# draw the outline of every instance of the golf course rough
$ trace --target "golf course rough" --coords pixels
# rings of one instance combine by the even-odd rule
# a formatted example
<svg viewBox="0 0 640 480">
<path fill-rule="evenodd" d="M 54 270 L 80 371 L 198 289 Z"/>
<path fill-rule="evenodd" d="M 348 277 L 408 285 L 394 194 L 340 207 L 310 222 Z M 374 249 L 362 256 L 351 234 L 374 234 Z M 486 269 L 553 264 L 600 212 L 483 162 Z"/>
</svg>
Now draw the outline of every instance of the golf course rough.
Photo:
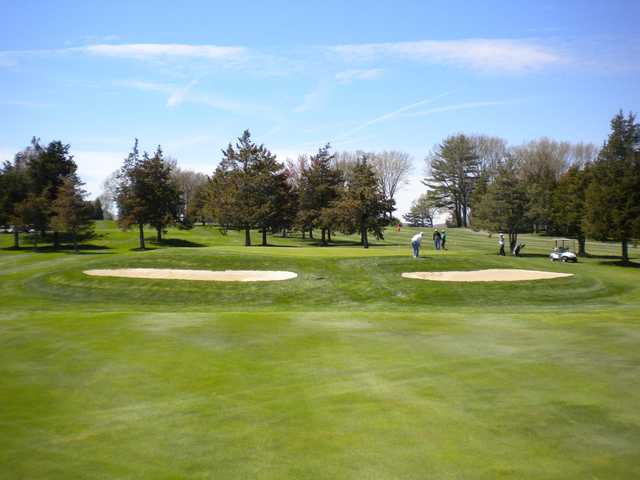
<svg viewBox="0 0 640 480">
<path fill-rule="evenodd" d="M 568 273 L 515 269 L 482 269 L 484 270 L 462 271 L 413 272 L 408 272 L 402 273 L 402 278 L 447 282 L 504 282 L 527 281 L 570 277 L 574 274 Z"/>
<path fill-rule="evenodd" d="M 239 270 L 226 270 L 222 271 L 181 269 L 139 268 L 123 268 L 119 269 L 98 269 L 86 270 L 82 273 L 92 276 L 153 279 L 174 280 L 208 281 L 227 282 L 250 282 L 281 281 L 296 278 L 297 274 L 293 272 L 283 271 Z"/>
</svg>

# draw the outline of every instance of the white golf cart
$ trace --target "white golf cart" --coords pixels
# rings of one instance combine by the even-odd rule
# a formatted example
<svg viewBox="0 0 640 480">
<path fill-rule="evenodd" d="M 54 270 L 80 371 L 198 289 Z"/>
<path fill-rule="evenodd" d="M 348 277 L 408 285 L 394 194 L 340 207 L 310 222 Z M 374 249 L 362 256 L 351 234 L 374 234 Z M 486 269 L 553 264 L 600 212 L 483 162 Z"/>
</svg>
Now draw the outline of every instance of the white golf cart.
<svg viewBox="0 0 640 480">
<path fill-rule="evenodd" d="M 555 246 L 551 253 L 550 253 L 549 257 L 552 262 L 558 261 L 565 262 L 570 262 L 577 263 L 577 255 L 572 251 L 575 251 L 575 245 L 574 240 L 568 239 L 555 239 Z"/>
</svg>

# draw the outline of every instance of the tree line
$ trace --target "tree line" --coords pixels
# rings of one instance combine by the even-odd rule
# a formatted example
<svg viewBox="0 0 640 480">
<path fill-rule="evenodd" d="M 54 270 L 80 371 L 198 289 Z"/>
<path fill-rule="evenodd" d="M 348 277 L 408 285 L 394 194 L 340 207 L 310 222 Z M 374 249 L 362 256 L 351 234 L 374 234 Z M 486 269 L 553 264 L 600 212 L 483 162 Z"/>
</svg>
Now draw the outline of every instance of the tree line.
<svg viewBox="0 0 640 480">
<path fill-rule="evenodd" d="M 14 233 L 14 247 L 19 248 L 19 233 L 36 230 L 40 239 L 52 234 L 54 249 L 60 246 L 60 233 L 68 235 L 77 250 L 78 241 L 93 236 L 93 219 L 115 218 L 122 229 L 137 228 L 140 249 L 146 249 L 145 226 L 155 229 L 155 241 L 160 243 L 168 225 L 177 225 L 181 228 L 190 228 L 197 222 L 218 224 L 225 230 L 244 230 L 246 246 L 251 244 L 251 230 L 260 230 L 264 246 L 269 234 L 297 231 L 310 238 L 319 230 L 321 246 L 332 242 L 332 233 L 359 234 L 361 245 L 369 247 L 369 234 L 382 239 L 384 226 L 392 221 L 395 204 L 394 196 L 405 182 L 412 164 L 409 156 L 402 152 L 365 153 L 333 152 L 328 144 L 321 147 L 315 155 L 302 155 L 295 161 L 279 162 L 267 148 L 254 142 L 247 130 L 235 142 L 222 151 L 222 159 L 211 176 L 179 168 L 175 159 L 166 156 L 159 145 L 153 153 L 141 152 L 137 138 L 121 168 L 104 181 L 104 193 L 92 202 L 87 201 L 69 146 L 57 140 L 44 147 L 35 137 L 31 145 L 16 155 L 13 162 L 5 162 L 0 173 L 0 225 L 11 225 Z"/>
<path fill-rule="evenodd" d="M 5 161 L 0 170 L 0 225 L 11 225 L 14 238 L 14 248 L 20 248 L 20 232 L 31 232 L 33 241 L 37 247 L 38 239 L 44 239 L 49 231 L 54 248 L 60 248 L 62 234 L 69 238 L 75 249 L 78 250 L 78 242 L 93 236 L 93 219 L 101 219 L 103 214 L 100 201 L 91 202 L 85 200 L 86 194 L 82 188 L 83 184 L 76 173 L 77 166 L 70 152 L 70 146 L 59 141 L 53 141 L 46 145 L 42 145 L 39 139 L 34 137 L 29 146 L 16 155 L 13 162 Z"/>
<path fill-rule="evenodd" d="M 368 248 L 370 235 L 382 240 L 385 226 L 398 221 L 393 216 L 396 192 L 406 183 L 412 165 L 409 156 L 402 152 L 334 152 L 327 143 L 315 153 L 282 163 L 263 145 L 254 143 L 248 130 L 224 149 L 217 167 L 210 176 L 178 168 L 176 160 L 166 156 L 159 145 L 153 153 L 140 152 L 137 139 L 121 168 L 105 181 L 103 194 L 93 202 L 87 202 L 69 146 L 57 140 L 43 146 L 37 138 L 0 169 L 0 225 L 13 225 L 15 247 L 19 247 L 19 232 L 33 231 L 35 239 L 51 235 L 54 248 L 59 248 L 62 234 L 74 244 L 93 235 L 93 219 L 116 217 L 122 229 L 137 228 L 140 248 L 145 249 L 145 226 L 152 226 L 158 243 L 169 225 L 190 228 L 197 222 L 219 224 L 223 229 L 244 231 L 245 245 L 251 245 L 251 230 L 259 230 L 264 246 L 275 232 L 285 236 L 294 230 L 311 239 L 319 232 L 319 244 L 328 246 L 334 232 L 359 235 L 361 246 Z M 591 144 L 571 144 L 543 138 L 514 148 L 498 137 L 457 134 L 446 138 L 427 157 L 426 192 L 415 201 L 405 219 L 411 225 L 430 226 L 437 212 L 450 212 L 453 225 L 507 233 L 512 251 L 521 232 L 539 232 L 578 238 L 580 256 L 586 254 L 585 238 L 621 242 L 623 259 L 628 260 L 628 241 L 640 237 L 640 129 L 633 114 L 619 113 L 611 121 L 611 134 L 600 149 Z"/>
<path fill-rule="evenodd" d="M 489 230 L 508 234 L 511 251 L 516 246 L 519 233 L 535 232 L 572 237 L 578 240 L 580 256 L 586 255 L 585 238 L 621 242 L 622 258 L 628 262 L 628 242 L 640 236 L 640 127 L 631 112 L 626 116 L 621 111 L 611 119 L 611 132 L 601 148 L 591 144 L 571 144 L 544 138 L 521 146 L 509 148 L 504 140 L 496 137 L 456 135 L 447 138 L 426 158 L 428 175 L 423 182 L 429 191 L 414 203 L 406 219 L 414 222 L 429 221 L 438 209 L 450 212 L 454 226 Z"/>
</svg>

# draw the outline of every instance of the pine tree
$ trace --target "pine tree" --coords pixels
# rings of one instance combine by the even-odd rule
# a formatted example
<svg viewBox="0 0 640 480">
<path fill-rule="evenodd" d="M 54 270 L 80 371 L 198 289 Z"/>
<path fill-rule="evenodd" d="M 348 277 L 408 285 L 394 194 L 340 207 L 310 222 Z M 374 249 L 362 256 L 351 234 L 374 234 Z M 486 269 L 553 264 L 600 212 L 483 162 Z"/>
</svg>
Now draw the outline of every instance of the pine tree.
<svg viewBox="0 0 640 480">
<path fill-rule="evenodd" d="M 284 222 L 280 203 L 289 188 L 283 165 L 277 162 L 275 156 L 263 145 L 258 145 L 253 142 L 249 131 L 245 130 L 234 146 L 230 143 L 224 151 L 222 160 L 211 178 L 208 204 L 213 216 L 223 227 L 245 231 L 245 246 L 251 246 L 250 230 L 258 227 L 262 232 L 262 244 L 266 245 L 268 232 L 276 229 Z"/>
<path fill-rule="evenodd" d="M 586 192 L 586 209 L 583 221 L 583 227 L 586 233 L 599 240 L 621 241 L 622 259 L 625 263 L 629 261 L 628 244 L 631 239 L 640 237 L 640 127 L 635 121 L 635 115 L 630 112 L 626 118 L 621 111 L 611 120 L 611 133 L 593 165 L 592 179 Z"/>
<path fill-rule="evenodd" d="M 140 157 L 137 138 L 132 151 L 126 159 L 118 175 L 117 200 L 119 215 L 118 220 L 121 227 L 125 229 L 136 223 L 139 229 L 139 245 L 141 250 L 145 249 L 144 230 L 144 224 L 150 224 L 156 228 L 158 242 L 162 241 L 162 232 L 165 227 L 175 221 L 178 214 L 180 202 L 180 193 L 172 178 L 172 164 L 164 160 L 160 146 L 151 158 L 146 152 Z"/>
<path fill-rule="evenodd" d="M 23 225 L 18 211 L 18 207 L 26 198 L 28 194 L 28 180 L 26 170 L 26 164 L 20 161 L 20 157 L 16 156 L 15 162 L 5 162 L 0 171 L 0 225 L 12 225 L 14 238 L 14 249 L 20 248 L 20 230 Z"/>
<path fill-rule="evenodd" d="M 484 228 L 490 231 L 506 231 L 509 235 L 510 251 L 513 251 L 517 243 L 518 234 L 527 230 L 530 226 L 527 217 L 528 198 L 525 191 L 525 186 L 520 178 L 514 160 L 508 160 L 502 165 L 498 167 L 494 180 L 487 186 L 485 195 L 478 200 L 474 216 L 474 225 L 480 228 Z"/>
<path fill-rule="evenodd" d="M 328 237 L 333 226 L 333 216 L 327 211 L 336 199 L 343 181 L 340 171 L 333 166 L 335 156 L 330 153 L 330 145 L 326 144 L 318 150 L 317 154 L 311 157 L 308 165 L 301 173 L 299 197 L 298 223 L 303 228 L 311 231 L 315 228 L 321 228 L 321 244 L 326 247 Z"/>
<path fill-rule="evenodd" d="M 551 217 L 555 230 L 565 236 L 577 238 L 579 247 L 578 252 L 578 256 L 586 256 L 586 244 L 585 233 L 583 229 L 583 222 L 585 211 L 585 199 L 586 191 L 589 181 L 589 170 L 576 165 L 568 169 L 566 173 L 560 178 L 552 194 L 551 208 L 552 207 Z"/>
<path fill-rule="evenodd" d="M 409 212 L 404 217 L 405 221 L 411 226 L 420 227 L 431 227 L 433 224 L 433 219 L 439 209 L 435 206 L 435 202 L 431 195 L 424 193 L 417 199 L 413 201 Z"/>
<path fill-rule="evenodd" d="M 388 204 L 380 188 L 378 180 L 374 171 L 367 161 L 365 156 L 353 168 L 352 176 L 337 200 L 333 204 L 331 213 L 339 230 L 346 234 L 352 234 L 358 232 L 360 236 L 360 242 L 364 248 L 369 248 L 368 233 L 373 233 L 377 239 L 383 239 L 383 230 L 388 221 L 385 217 L 388 210 Z"/>
<path fill-rule="evenodd" d="M 30 146 L 22 153 L 25 157 L 27 162 L 27 171 L 29 179 L 29 190 L 31 194 L 42 197 L 44 201 L 32 205 L 39 205 L 44 209 L 36 216 L 49 219 L 53 216 L 50 207 L 57 196 L 58 190 L 66 176 L 77 173 L 77 166 L 70 152 L 70 145 L 64 144 L 60 141 L 52 141 L 45 147 L 41 146 L 38 139 L 34 137 Z M 53 237 L 54 249 L 59 246 L 59 234 L 54 228 Z M 50 223 L 48 220 L 41 225 L 39 229 L 43 235 Z"/>
<path fill-rule="evenodd" d="M 471 138 L 460 134 L 446 138 L 429 159 L 430 177 L 426 178 L 423 182 L 432 193 L 437 202 L 437 206 L 449 209 L 453 212 L 457 226 L 467 227 L 468 223 L 467 217 L 472 193 L 477 179 L 480 173 L 480 162 L 475 150 L 475 145 Z"/>
<path fill-rule="evenodd" d="M 78 242 L 79 238 L 86 238 L 92 234 L 93 230 L 93 223 L 92 218 L 93 204 L 84 200 L 86 193 L 82 188 L 82 183 L 74 173 L 65 177 L 58 189 L 58 193 L 51 207 L 52 214 L 51 225 L 57 231 L 66 233 L 70 235 L 73 243 L 74 251 L 78 252 Z"/>
<path fill-rule="evenodd" d="M 162 240 L 162 234 L 166 227 L 177 221 L 181 203 L 181 195 L 172 173 L 173 171 L 173 164 L 164 160 L 162 148 L 158 146 L 153 156 L 149 156 L 146 152 L 143 156 L 142 166 L 144 173 L 144 178 L 146 185 L 146 205 L 149 222 L 156 230 L 156 240 L 159 244 Z"/>
</svg>

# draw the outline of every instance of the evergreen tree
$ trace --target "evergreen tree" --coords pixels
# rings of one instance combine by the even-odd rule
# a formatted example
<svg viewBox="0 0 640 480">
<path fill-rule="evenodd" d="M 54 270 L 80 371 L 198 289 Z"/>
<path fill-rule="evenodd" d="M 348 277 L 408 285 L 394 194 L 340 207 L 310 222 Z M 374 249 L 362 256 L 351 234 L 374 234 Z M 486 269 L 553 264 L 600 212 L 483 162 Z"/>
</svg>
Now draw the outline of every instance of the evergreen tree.
<svg viewBox="0 0 640 480">
<path fill-rule="evenodd" d="M 17 155 L 14 162 L 5 162 L 0 171 L 0 225 L 12 225 L 14 238 L 14 248 L 18 249 L 20 246 L 20 231 L 25 226 L 18 206 L 27 198 L 28 192 L 28 179 L 26 169 L 26 163 L 21 161 L 21 157 Z"/>
<path fill-rule="evenodd" d="M 123 165 L 118 173 L 118 181 L 116 189 L 116 202 L 118 209 L 118 222 L 121 227 L 126 230 L 133 224 L 137 224 L 139 232 L 139 249 L 145 250 L 144 225 L 148 220 L 145 199 L 146 194 L 143 170 L 141 165 L 142 159 L 139 152 L 138 143 L 138 139 L 135 139 L 133 149 L 125 160 Z"/>
<path fill-rule="evenodd" d="M 102 206 L 102 202 L 100 198 L 96 198 L 92 203 L 91 214 L 91 219 L 94 220 L 104 220 L 104 212 Z"/>
<path fill-rule="evenodd" d="M 566 173 L 560 178 L 552 194 L 552 210 L 551 217 L 555 230 L 564 236 L 576 238 L 579 246 L 578 251 L 578 256 L 586 256 L 586 242 L 585 233 L 583 229 L 583 222 L 585 210 L 585 197 L 586 191 L 589 181 L 589 169 L 582 168 L 576 164 L 568 169 Z"/>
<path fill-rule="evenodd" d="M 630 112 L 626 118 L 621 111 L 611 120 L 611 133 L 594 163 L 592 171 L 592 179 L 586 192 L 586 208 L 582 226 L 586 233 L 599 240 L 621 241 L 622 260 L 628 263 L 628 244 L 631 239 L 640 237 L 640 127 L 635 120 L 635 115 Z"/>
<path fill-rule="evenodd" d="M 30 203 L 31 207 L 39 206 L 44 209 L 35 216 L 39 218 L 45 218 L 48 220 L 41 224 L 38 230 L 44 235 L 49 225 L 52 214 L 50 207 L 57 196 L 58 190 L 66 176 L 76 173 L 77 166 L 70 152 L 70 145 L 57 141 L 52 141 L 45 147 L 41 146 L 38 139 L 34 137 L 31 142 L 31 146 L 21 153 L 26 158 L 29 181 L 29 192 L 35 196 L 40 196 L 45 200 L 41 202 L 32 200 Z M 54 229 L 53 236 L 54 249 L 59 246 L 59 233 Z"/>
<path fill-rule="evenodd" d="M 528 229 L 530 225 L 526 216 L 528 204 L 528 200 L 522 180 L 518 177 L 518 173 L 514 160 L 508 160 L 502 165 L 498 167 L 494 180 L 487 186 L 485 195 L 478 201 L 474 215 L 474 225 L 494 232 L 503 231 L 509 234 L 510 251 L 512 252 L 517 244 L 518 234 Z"/>
<path fill-rule="evenodd" d="M 162 149 L 158 146 L 153 156 L 149 156 L 146 152 L 143 156 L 142 169 L 147 188 L 146 206 L 149 222 L 156 230 L 156 240 L 159 244 L 162 239 L 162 234 L 168 225 L 175 223 L 178 219 L 181 202 L 181 195 L 173 175 L 174 165 L 164 159 Z"/>
<path fill-rule="evenodd" d="M 480 163 L 472 138 L 460 134 L 446 138 L 442 144 L 438 146 L 433 154 L 428 159 L 430 174 L 423 182 L 433 194 L 434 198 L 437 202 L 437 206 L 446 208 L 452 211 L 457 226 L 467 227 L 468 223 L 467 217 L 471 198 L 475 183 L 480 173 Z"/>
<path fill-rule="evenodd" d="M 326 247 L 328 237 L 333 226 L 333 215 L 327 211 L 338 196 L 339 190 L 342 184 L 342 176 L 339 170 L 333 166 L 335 156 L 330 153 L 330 145 L 326 144 L 318 150 L 318 153 L 310 158 L 308 166 L 301 172 L 299 195 L 298 224 L 303 228 L 311 231 L 315 228 L 321 228 L 321 244 Z"/>
<path fill-rule="evenodd" d="M 364 248 L 369 248 L 368 233 L 373 233 L 377 239 L 383 239 L 383 230 L 388 221 L 385 217 L 389 206 L 380 188 L 379 182 L 373 169 L 367 161 L 365 156 L 353 168 L 352 175 L 338 199 L 333 204 L 331 214 L 340 231 L 347 234 L 359 233 Z"/>
<path fill-rule="evenodd" d="M 140 249 L 145 249 L 144 230 L 144 224 L 150 224 L 156 228 L 158 243 L 162 238 L 162 232 L 165 227 L 176 220 L 180 203 L 180 193 L 171 176 L 172 166 L 169 162 L 164 161 L 160 146 L 151 158 L 146 152 L 140 157 L 137 138 L 132 151 L 126 159 L 118 175 L 118 184 L 116 197 L 119 211 L 118 221 L 122 228 L 126 229 L 134 224 L 138 224 Z"/>
<path fill-rule="evenodd" d="M 405 221 L 411 226 L 420 227 L 433 227 L 433 219 L 439 209 L 435 205 L 435 201 L 429 193 L 424 193 L 417 199 L 413 201 L 409 212 L 404 217 Z"/>
<path fill-rule="evenodd" d="M 263 145 L 258 145 L 253 142 L 249 131 L 245 130 L 234 146 L 230 143 L 223 152 L 223 158 L 211 179 L 208 206 L 215 219 L 224 227 L 245 230 L 245 246 L 251 246 L 250 229 L 259 228 L 262 232 L 262 244 L 266 245 L 267 233 L 279 227 L 283 222 L 279 203 L 289 189 L 283 166 L 277 162 L 275 156 Z"/>
<path fill-rule="evenodd" d="M 74 173 L 65 177 L 61 185 L 59 186 L 57 195 L 51 207 L 52 213 L 51 226 L 58 231 L 70 234 L 74 249 L 78 253 L 78 240 L 81 238 L 88 238 L 93 232 L 93 222 L 91 218 L 94 209 L 92 203 L 84 200 L 86 193 L 82 188 L 82 183 Z"/>
</svg>

